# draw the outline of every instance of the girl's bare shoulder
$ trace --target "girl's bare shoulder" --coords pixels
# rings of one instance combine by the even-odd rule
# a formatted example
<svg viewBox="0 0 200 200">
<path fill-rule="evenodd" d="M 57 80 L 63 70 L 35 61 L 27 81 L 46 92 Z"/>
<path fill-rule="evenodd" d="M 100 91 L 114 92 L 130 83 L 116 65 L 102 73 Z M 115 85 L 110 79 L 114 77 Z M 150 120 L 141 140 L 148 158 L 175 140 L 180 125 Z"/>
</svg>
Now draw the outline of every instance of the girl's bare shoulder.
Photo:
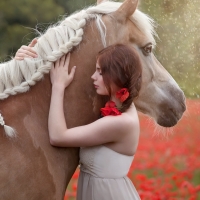
<svg viewBox="0 0 200 200">
<path fill-rule="evenodd" d="M 135 128 L 133 127 L 138 127 L 139 123 L 138 116 L 137 112 L 135 108 L 130 108 L 125 112 L 120 115 L 116 116 L 107 116 L 101 119 L 105 122 L 102 123 L 108 126 L 112 126 L 118 133 L 118 131 L 123 132 L 128 132 L 126 131 Z"/>
</svg>

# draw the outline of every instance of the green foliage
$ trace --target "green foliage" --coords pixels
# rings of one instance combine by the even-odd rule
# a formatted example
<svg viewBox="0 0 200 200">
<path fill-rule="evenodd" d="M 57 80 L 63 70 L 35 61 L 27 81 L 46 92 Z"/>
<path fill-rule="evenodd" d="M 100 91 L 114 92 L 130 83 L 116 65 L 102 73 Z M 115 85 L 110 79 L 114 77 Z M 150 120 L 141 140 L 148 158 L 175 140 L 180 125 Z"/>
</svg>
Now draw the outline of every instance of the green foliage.
<svg viewBox="0 0 200 200">
<path fill-rule="evenodd" d="M 6 56 L 15 53 L 19 47 L 23 44 L 27 44 L 32 38 L 36 37 L 35 32 L 37 32 L 32 29 L 35 28 L 38 23 L 48 23 L 56 20 L 59 15 L 64 15 L 64 9 L 60 6 L 56 4 L 53 0 L 41 0 L 43 1 L 35 0 L 1 0 L 0 3 L 0 59 L 6 59 Z M 42 26 L 40 32 L 45 28 Z M 33 32 L 35 34 L 29 34 Z"/>
<path fill-rule="evenodd" d="M 69 9 L 70 13 L 71 13 L 78 10 L 83 9 L 85 7 L 89 7 L 87 6 L 96 4 L 96 1 L 94 0 L 86 0 L 82 1 L 78 0 L 74 0 L 72 1 L 68 1 L 66 2 L 67 6 Z"/>
<path fill-rule="evenodd" d="M 55 2 L 56 3 L 62 7 L 64 8 L 65 12 L 65 13 L 70 14 L 78 10 L 80 10 L 84 8 L 90 6 L 88 5 L 92 5 L 96 4 L 96 0 L 83 0 L 85 1 L 79 0 L 73 0 L 69 1 L 63 0 L 54 0 Z"/>
</svg>

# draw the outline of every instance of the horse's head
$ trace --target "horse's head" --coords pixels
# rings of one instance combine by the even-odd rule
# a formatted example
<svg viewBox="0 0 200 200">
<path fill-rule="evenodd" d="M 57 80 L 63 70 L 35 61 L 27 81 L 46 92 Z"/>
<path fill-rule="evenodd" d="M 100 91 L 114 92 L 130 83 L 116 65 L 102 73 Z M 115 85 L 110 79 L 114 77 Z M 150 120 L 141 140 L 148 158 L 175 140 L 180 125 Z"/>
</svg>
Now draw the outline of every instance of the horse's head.
<svg viewBox="0 0 200 200">
<path fill-rule="evenodd" d="M 115 43 L 121 43 L 128 44 L 135 48 L 139 54 L 142 65 L 143 72 L 142 76 L 143 82 L 139 97 L 139 98 L 135 100 L 135 104 L 138 110 L 154 118 L 157 123 L 162 126 L 166 127 L 170 127 L 175 125 L 181 117 L 186 108 L 185 103 L 185 97 L 183 92 L 172 77 L 160 63 L 153 54 L 152 50 L 155 45 L 155 41 L 153 35 L 153 26 L 150 19 L 145 15 L 137 10 L 136 11 L 138 0 L 126 0 L 116 11 L 104 16 L 103 20 L 106 25 L 107 29 L 106 33 L 107 37 L 107 45 Z M 100 6 L 106 6 L 107 2 L 106 2 L 99 5 Z M 97 2 L 100 3 L 100 0 Z"/>
</svg>

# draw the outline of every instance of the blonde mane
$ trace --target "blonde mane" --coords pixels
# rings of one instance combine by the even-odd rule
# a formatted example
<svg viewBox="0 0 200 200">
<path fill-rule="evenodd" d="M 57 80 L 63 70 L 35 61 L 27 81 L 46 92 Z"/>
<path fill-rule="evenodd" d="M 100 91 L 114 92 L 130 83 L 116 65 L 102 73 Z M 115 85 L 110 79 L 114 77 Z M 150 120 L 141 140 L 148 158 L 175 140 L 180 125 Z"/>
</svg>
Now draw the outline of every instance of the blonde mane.
<svg viewBox="0 0 200 200">
<path fill-rule="evenodd" d="M 22 61 L 19 61 L 14 59 L 8 62 L 0 64 L 0 100 L 5 99 L 11 95 L 28 91 L 30 87 L 36 84 L 36 82 L 42 79 L 45 73 L 49 73 L 52 66 L 52 63 L 59 59 L 60 57 L 69 52 L 75 47 L 81 43 L 83 36 L 84 32 L 83 28 L 88 20 L 94 19 L 100 34 L 104 47 L 106 47 L 106 27 L 102 20 L 102 15 L 111 13 L 115 11 L 120 7 L 122 3 L 109 1 L 100 4 L 96 6 L 92 6 L 85 9 L 79 12 L 75 13 L 61 21 L 55 25 L 48 28 L 47 31 L 38 38 L 38 41 L 34 48 L 38 55 L 38 58 L 27 58 Z M 152 19 L 138 10 L 129 18 L 155 45 L 154 34 L 155 36 L 154 28 L 154 24 Z M 1 124 L 5 124 L 2 117 L 0 120 Z"/>
</svg>

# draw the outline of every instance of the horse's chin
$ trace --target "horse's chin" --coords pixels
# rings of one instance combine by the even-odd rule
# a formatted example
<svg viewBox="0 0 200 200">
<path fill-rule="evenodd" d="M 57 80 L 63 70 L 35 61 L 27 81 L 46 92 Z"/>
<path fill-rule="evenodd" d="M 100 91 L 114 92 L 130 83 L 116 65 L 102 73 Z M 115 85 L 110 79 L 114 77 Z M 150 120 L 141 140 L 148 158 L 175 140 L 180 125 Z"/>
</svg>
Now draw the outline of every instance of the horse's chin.
<svg viewBox="0 0 200 200">
<path fill-rule="evenodd" d="M 162 106 L 162 109 L 159 110 L 159 113 L 156 118 L 157 120 L 156 119 L 157 124 L 161 125 L 159 126 L 168 127 L 172 127 L 176 125 L 182 117 L 184 112 L 185 112 L 186 108 L 185 104 L 184 103 L 180 104 L 182 103 L 178 104 L 178 106 L 171 108 L 170 108 L 166 106 Z"/>
<path fill-rule="evenodd" d="M 165 115 L 165 117 L 161 116 L 156 120 L 157 124 L 158 124 L 163 127 L 171 127 L 175 126 L 178 122 L 180 118 L 179 118 L 176 116 L 172 114 L 166 117 Z"/>
</svg>

